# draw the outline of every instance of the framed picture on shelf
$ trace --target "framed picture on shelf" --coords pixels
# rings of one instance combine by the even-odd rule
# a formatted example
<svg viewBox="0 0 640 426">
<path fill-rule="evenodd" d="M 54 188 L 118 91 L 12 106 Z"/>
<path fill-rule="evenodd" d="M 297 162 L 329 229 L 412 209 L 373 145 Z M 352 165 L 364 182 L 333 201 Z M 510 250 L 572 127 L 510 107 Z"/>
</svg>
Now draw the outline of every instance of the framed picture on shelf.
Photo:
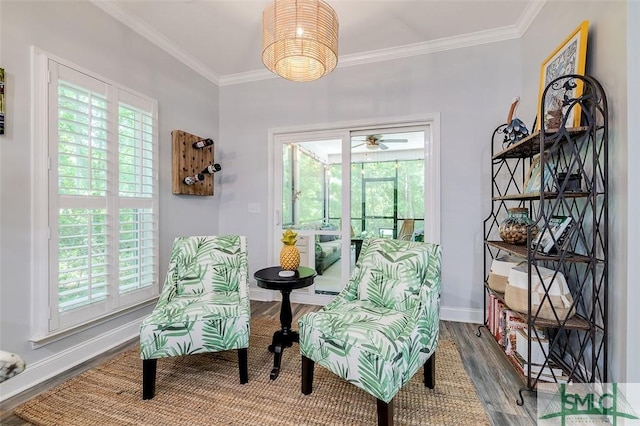
<svg viewBox="0 0 640 426">
<path fill-rule="evenodd" d="M 546 169 L 543 176 L 541 163 L 540 160 L 540 154 L 537 154 L 533 159 L 523 186 L 524 188 L 523 193 L 527 194 L 538 193 L 544 190 L 544 189 L 550 181 L 554 172 L 555 166 L 552 162 L 545 162 Z"/>
<path fill-rule="evenodd" d="M 542 100 L 542 95 L 545 89 L 552 80 L 567 74 L 585 75 L 586 51 L 589 21 L 583 21 L 542 63 L 541 69 L 538 105 L 538 114 L 541 114 Z M 536 130 L 540 130 L 543 125 L 549 128 L 555 128 L 559 125 L 558 118 L 564 114 L 566 107 L 562 105 L 562 98 L 558 89 L 556 96 L 550 89 L 545 98 L 545 107 L 546 117 L 538 118 L 536 125 Z M 579 105 L 575 105 L 568 113 L 566 127 L 580 127 L 581 111 Z M 578 80 L 575 87 L 566 94 L 573 98 L 581 96 L 583 89 L 582 81 Z M 551 120 L 556 126 L 548 125 Z M 562 90 L 562 97 L 566 93 Z"/>
</svg>

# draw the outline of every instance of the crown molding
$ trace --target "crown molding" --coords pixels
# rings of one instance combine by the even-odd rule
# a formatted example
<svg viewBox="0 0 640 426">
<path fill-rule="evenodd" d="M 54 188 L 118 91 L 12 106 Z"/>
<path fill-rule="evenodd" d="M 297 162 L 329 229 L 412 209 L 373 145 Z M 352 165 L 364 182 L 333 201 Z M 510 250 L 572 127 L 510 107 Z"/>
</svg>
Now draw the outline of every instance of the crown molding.
<svg viewBox="0 0 640 426">
<path fill-rule="evenodd" d="M 520 33 L 516 25 L 506 27 L 435 40 L 396 47 L 340 56 L 337 68 L 341 68 L 409 57 L 462 48 L 512 39 L 520 37 Z M 279 77 L 267 70 L 258 70 L 249 72 L 220 76 L 220 86 L 226 86 Z"/>
<path fill-rule="evenodd" d="M 463 48 L 484 44 L 493 43 L 520 37 L 518 30 L 515 25 L 505 27 L 446 38 L 439 39 L 391 48 L 377 50 L 344 56 L 340 58 L 340 62 L 338 67 L 343 66 L 343 67 L 404 58 Z"/>
<path fill-rule="evenodd" d="M 258 70 L 232 74 L 224 75 L 220 77 L 219 87 L 226 86 L 270 79 L 277 78 L 281 78 L 276 75 L 267 69 Z"/>
<path fill-rule="evenodd" d="M 516 23 L 520 36 L 521 37 L 523 36 L 535 19 L 545 4 L 549 0 L 538 0 L 528 4 L 526 8 Z"/>
<path fill-rule="evenodd" d="M 352 66 L 416 56 L 498 42 L 522 37 L 548 0 L 538 0 L 529 3 L 518 20 L 516 24 L 499 28 L 402 46 L 348 55 L 340 56 L 337 68 Z M 90 0 L 94 4 L 162 49 L 210 81 L 219 86 L 226 86 L 270 79 L 280 78 L 266 69 L 219 76 L 219 75 L 138 18 L 128 13 L 116 4 L 107 0 Z"/>
<path fill-rule="evenodd" d="M 89 0 L 95 5 L 113 17 L 174 57 L 208 80 L 219 86 L 220 84 L 220 76 L 167 38 L 135 16 L 130 14 L 113 2 L 108 0 Z"/>
</svg>

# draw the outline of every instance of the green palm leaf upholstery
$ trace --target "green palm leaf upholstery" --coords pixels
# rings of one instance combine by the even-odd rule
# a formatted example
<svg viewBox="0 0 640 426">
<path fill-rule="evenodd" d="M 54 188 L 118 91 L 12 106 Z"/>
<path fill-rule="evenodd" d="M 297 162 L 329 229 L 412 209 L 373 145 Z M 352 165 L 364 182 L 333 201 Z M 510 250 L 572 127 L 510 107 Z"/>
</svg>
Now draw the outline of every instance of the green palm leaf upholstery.
<svg viewBox="0 0 640 426">
<path fill-rule="evenodd" d="M 393 412 L 392 399 L 400 389 L 423 365 L 425 385 L 434 388 L 435 354 L 439 331 L 440 278 L 441 248 L 436 244 L 385 239 L 366 239 L 363 244 L 359 259 L 346 286 L 340 294 L 320 311 L 306 314 L 299 319 L 300 349 L 302 356 L 302 392 L 308 395 L 312 392 L 313 366 L 317 363 L 377 398 L 379 424 L 392 424 Z"/>
<path fill-rule="evenodd" d="M 241 384 L 248 381 L 247 351 L 250 331 L 250 306 L 248 290 L 248 268 L 246 238 L 242 236 L 220 236 L 179 237 L 174 241 L 166 278 L 158 301 L 152 313 L 140 324 L 140 352 L 143 363 L 143 399 L 150 399 L 154 397 L 157 362 L 159 358 L 238 349 Z"/>
</svg>

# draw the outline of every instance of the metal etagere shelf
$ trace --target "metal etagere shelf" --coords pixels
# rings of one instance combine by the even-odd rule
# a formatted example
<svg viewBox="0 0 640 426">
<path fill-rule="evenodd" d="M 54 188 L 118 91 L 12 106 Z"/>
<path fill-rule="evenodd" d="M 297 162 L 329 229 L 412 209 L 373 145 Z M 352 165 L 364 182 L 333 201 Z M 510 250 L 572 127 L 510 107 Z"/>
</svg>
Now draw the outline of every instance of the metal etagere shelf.
<svg viewBox="0 0 640 426">
<path fill-rule="evenodd" d="M 507 124 L 498 127 L 492 135 L 492 210 L 484 222 L 485 250 L 484 254 L 485 324 L 478 329 L 478 337 L 489 322 L 487 302 L 496 299 L 506 306 L 504 294 L 494 291 L 488 286 L 489 272 L 493 260 L 504 254 L 514 256 L 527 263 L 529 293 L 533 277 L 542 266 L 564 275 L 573 299 L 572 313 L 564 317 L 556 313 L 555 320 L 543 319 L 533 310 L 530 296 L 526 312 L 516 312 L 526 326 L 527 335 L 526 354 L 521 361 L 528 365 L 523 371 L 518 369 L 524 384 L 519 393 L 518 405 L 524 404 L 523 391 L 536 391 L 538 385 L 545 382 L 607 383 L 608 251 L 608 110 L 606 96 L 600 83 L 591 76 L 565 75 L 552 81 L 543 92 L 539 117 L 547 117 L 548 105 L 563 105 L 561 122 L 552 128 L 544 119 L 540 120 L 543 128 L 514 144 L 506 145 L 504 134 Z M 507 216 L 507 210 L 514 207 L 526 207 L 539 232 L 551 231 L 551 219 L 558 216 L 572 217 L 573 229 L 563 244 L 553 238 L 554 249 L 544 253 L 529 229 L 526 245 L 509 244 L 499 239 L 498 226 Z M 541 187 L 539 192 L 525 192 L 525 180 L 536 156 L 539 156 Z M 531 353 L 542 350 L 544 362 L 538 361 L 539 370 L 552 366 L 550 375 L 532 372 Z M 573 120 L 576 115 L 580 118 L 578 127 Z M 537 333 L 544 335 L 544 346 Z"/>
</svg>

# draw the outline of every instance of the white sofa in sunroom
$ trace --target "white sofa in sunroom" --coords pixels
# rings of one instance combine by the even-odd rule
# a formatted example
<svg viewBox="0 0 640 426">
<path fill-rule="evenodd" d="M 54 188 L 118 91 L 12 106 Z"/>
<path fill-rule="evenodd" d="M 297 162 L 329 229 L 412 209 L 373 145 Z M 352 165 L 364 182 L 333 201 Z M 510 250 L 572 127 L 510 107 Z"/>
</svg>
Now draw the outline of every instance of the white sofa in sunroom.
<svg viewBox="0 0 640 426">
<path fill-rule="evenodd" d="M 340 259 L 341 255 L 341 248 L 342 242 L 339 236 L 331 235 L 320 235 L 316 237 L 315 250 L 315 267 L 318 275 L 322 275 L 324 271 Z"/>
<path fill-rule="evenodd" d="M 341 240 L 339 235 L 329 235 L 321 234 L 316 236 L 313 250 L 315 253 L 315 268 L 318 275 L 322 275 L 327 269 L 341 258 Z M 333 225 L 321 222 L 313 222 L 290 227 L 295 230 L 308 230 L 321 231 L 325 230 L 330 231 L 337 231 L 337 228 Z"/>
</svg>

